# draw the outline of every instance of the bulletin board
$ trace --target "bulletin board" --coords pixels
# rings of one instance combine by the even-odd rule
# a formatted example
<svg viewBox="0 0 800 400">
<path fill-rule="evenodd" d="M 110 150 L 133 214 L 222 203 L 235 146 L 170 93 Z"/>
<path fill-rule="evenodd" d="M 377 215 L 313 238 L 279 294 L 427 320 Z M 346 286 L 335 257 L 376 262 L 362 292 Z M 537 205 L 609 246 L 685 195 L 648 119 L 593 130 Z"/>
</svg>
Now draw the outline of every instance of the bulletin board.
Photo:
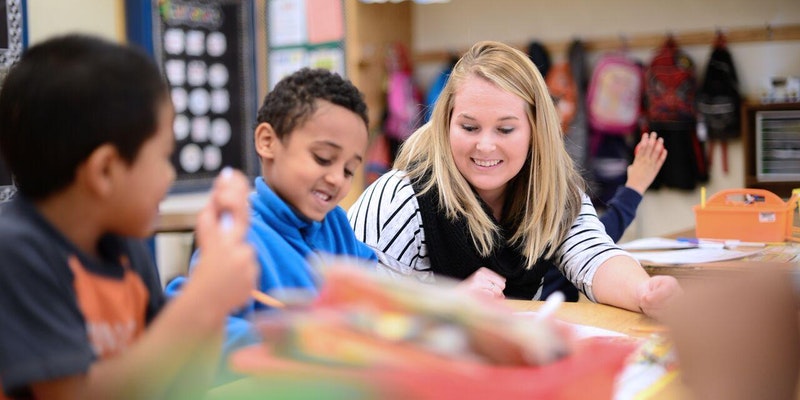
<svg viewBox="0 0 800 400">
<path fill-rule="evenodd" d="M 142 1 L 129 0 L 127 7 L 130 40 L 142 43 L 151 51 L 166 77 L 175 111 L 173 128 L 176 146 L 171 159 L 178 175 L 172 192 L 206 190 L 223 167 L 228 166 L 239 169 L 252 176 L 256 173 L 256 160 L 251 138 L 257 110 L 254 45 L 253 0 L 144 0 L 146 9 L 142 14 Z"/>
<path fill-rule="evenodd" d="M 266 10 L 267 39 L 268 47 L 268 85 L 271 90 L 282 78 L 303 67 L 322 68 L 333 71 L 344 77 L 346 76 L 345 59 L 345 17 L 343 0 L 268 0 Z"/>
<path fill-rule="evenodd" d="M 27 45 L 27 19 L 26 0 L 5 0 L 0 3 L 0 66 L 3 70 L 3 76 L 5 76 L 5 71 L 20 58 L 24 49 Z"/>
<path fill-rule="evenodd" d="M 9 69 L 15 62 L 19 60 L 24 50 L 27 46 L 27 13 L 25 0 L 5 0 L 0 2 L 0 86 Z M 12 180 L 10 172 L 7 169 L 4 162 L 0 158 L 0 202 L 5 201 L 14 191 L 12 185 Z"/>
</svg>

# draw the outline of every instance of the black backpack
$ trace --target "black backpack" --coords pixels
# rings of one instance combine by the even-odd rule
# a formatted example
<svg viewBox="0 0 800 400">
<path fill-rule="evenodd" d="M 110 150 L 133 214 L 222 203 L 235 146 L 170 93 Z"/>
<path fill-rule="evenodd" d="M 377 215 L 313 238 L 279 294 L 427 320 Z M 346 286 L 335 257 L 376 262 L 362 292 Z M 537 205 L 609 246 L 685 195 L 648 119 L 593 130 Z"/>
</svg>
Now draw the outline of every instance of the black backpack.
<svg viewBox="0 0 800 400">
<path fill-rule="evenodd" d="M 725 44 L 724 38 L 719 35 L 707 65 L 702 83 L 698 92 L 698 110 L 705 123 L 709 139 L 725 139 L 738 138 L 741 132 L 740 121 L 740 114 L 741 98 L 738 86 L 738 78 L 732 57 Z"/>
<path fill-rule="evenodd" d="M 527 54 L 538 69 L 542 76 L 545 77 L 549 71 L 551 64 L 549 52 L 545 46 L 541 42 L 534 40 L 528 44 Z"/>
<path fill-rule="evenodd" d="M 724 172 L 728 171 L 727 154 L 727 140 L 740 137 L 741 133 L 741 97 L 738 85 L 738 78 L 732 57 L 726 46 L 724 35 L 718 33 L 704 76 L 697 95 L 697 104 L 699 116 L 705 126 L 708 138 L 708 164 L 711 165 L 715 142 L 720 141 L 723 158 L 722 163 Z"/>
</svg>

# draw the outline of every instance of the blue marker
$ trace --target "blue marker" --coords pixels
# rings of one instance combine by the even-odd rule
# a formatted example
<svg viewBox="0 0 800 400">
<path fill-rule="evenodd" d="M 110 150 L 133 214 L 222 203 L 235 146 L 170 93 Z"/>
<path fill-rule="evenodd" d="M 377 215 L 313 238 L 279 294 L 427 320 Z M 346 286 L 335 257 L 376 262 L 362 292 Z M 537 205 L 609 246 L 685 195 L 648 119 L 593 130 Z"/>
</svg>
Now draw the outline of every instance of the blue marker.
<svg viewBox="0 0 800 400">
<path fill-rule="evenodd" d="M 676 239 L 676 241 L 684 243 L 688 243 L 697 245 L 700 243 L 699 239 L 695 238 L 680 237 Z"/>
</svg>

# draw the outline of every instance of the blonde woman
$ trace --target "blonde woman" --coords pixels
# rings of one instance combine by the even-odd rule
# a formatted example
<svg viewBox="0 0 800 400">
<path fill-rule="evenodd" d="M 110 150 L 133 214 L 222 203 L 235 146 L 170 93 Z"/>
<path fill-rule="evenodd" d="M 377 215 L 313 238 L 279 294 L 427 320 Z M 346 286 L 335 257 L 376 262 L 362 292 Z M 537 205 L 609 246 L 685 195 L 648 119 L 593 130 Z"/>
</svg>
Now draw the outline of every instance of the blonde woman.
<svg viewBox="0 0 800 400">
<path fill-rule="evenodd" d="M 357 237 L 376 250 L 383 268 L 392 273 L 434 283 L 439 275 L 459 279 L 464 290 L 498 297 L 540 299 L 543 273 L 553 264 L 591 300 L 657 316 L 669 298 L 681 291 L 676 279 L 664 276 L 650 277 L 632 257 L 618 248 L 607 234 L 584 190 L 584 185 L 564 147 L 557 114 L 543 79 L 534 65 L 524 53 L 502 43 L 486 41 L 475 44 L 458 62 L 434 106 L 430 122 L 416 131 L 402 146 L 392 170 L 368 187 L 347 213 Z"/>
</svg>

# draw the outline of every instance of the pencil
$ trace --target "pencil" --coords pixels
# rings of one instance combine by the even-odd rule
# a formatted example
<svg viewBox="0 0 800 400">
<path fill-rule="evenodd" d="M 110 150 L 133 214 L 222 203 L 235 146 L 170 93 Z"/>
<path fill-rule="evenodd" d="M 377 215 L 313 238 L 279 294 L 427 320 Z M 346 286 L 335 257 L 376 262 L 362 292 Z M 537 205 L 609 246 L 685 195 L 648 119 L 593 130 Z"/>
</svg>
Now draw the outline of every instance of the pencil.
<svg viewBox="0 0 800 400">
<path fill-rule="evenodd" d="M 707 187 L 703 186 L 701 188 L 701 208 L 704 208 L 706 203 L 706 188 Z"/>
<path fill-rule="evenodd" d="M 270 306 L 276 308 L 284 308 L 285 304 L 271 296 L 267 295 L 267 294 L 253 288 L 251 295 L 255 300 L 265 305 Z"/>
</svg>

